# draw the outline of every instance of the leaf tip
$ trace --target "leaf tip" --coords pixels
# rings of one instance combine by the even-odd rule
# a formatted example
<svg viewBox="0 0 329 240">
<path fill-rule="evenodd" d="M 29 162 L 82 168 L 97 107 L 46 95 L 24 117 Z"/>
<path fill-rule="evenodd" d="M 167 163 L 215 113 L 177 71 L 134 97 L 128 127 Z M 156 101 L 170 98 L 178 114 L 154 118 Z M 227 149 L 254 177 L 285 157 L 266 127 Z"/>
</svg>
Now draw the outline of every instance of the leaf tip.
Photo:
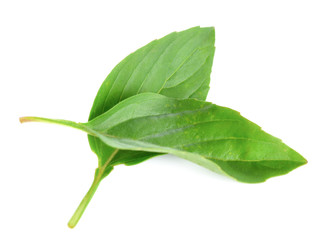
<svg viewBox="0 0 329 240">
<path fill-rule="evenodd" d="M 303 157 L 303 161 L 302 165 L 304 165 L 308 163 L 308 160 L 304 158 Z"/>
</svg>

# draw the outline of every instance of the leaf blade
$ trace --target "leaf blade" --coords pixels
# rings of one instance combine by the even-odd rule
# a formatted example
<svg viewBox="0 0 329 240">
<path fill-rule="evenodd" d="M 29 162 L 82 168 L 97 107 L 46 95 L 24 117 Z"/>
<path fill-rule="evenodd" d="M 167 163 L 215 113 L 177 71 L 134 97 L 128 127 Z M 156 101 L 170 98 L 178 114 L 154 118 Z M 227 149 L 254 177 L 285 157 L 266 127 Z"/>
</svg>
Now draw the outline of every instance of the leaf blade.
<svg viewBox="0 0 329 240">
<path fill-rule="evenodd" d="M 107 77 L 100 88 L 94 101 L 93 107 L 90 112 L 89 120 L 94 118 L 105 112 L 114 106 L 119 102 L 131 96 L 145 92 L 156 92 L 167 96 L 185 98 L 192 97 L 203 100 L 206 98 L 209 89 L 210 75 L 215 48 L 214 45 L 215 37 L 213 28 L 204 28 L 196 27 L 180 32 L 174 32 L 158 40 L 155 40 L 131 54 L 117 65 Z M 92 150 L 97 154 L 99 161 L 99 166 L 104 165 L 115 149 L 106 145 L 93 136 L 88 136 L 89 143 Z M 135 161 L 129 158 L 135 158 L 135 153 L 118 153 L 113 159 L 120 158 L 124 162 L 123 155 L 128 165 Z M 139 153 L 137 159 L 145 160 L 157 154 Z"/>
<path fill-rule="evenodd" d="M 152 93 L 144 93 L 130 98 L 120 103 L 104 114 L 84 125 L 89 128 L 105 143 L 116 148 L 140 151 L 146 151 L 158 153 L 170 153 L 184 158 L 217 172 L 222 171 L 241 182 L 262 182 L 271 177 L 282 175 L 306 163 L 305 159 L 299 154 L 284 144 L 281 140 L 266 133 L 257 125 L 244 118 L 236 111 L 209 103 L 191 99 L 175 99 Z M 114 166 L 121 163 L 114 160 L 109 166 Z"/>
</svg>

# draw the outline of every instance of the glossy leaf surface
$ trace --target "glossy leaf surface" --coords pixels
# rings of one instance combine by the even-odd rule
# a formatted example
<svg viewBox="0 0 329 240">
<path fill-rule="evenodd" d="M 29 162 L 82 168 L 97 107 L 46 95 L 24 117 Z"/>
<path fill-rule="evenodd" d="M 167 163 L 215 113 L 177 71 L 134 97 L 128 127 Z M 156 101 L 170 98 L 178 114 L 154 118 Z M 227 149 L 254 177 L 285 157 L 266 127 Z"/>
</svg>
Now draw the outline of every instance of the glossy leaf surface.
<svg viewBox="0 0 329 240">
<path fill-rule="evenodd" d="M 190 99 L 185 100 L 170 98 L 155 93 L 146 93 L 131 97 L 97 118 L 85 124 L 91 133 L 100 138 L 103 142 L 116 148 L 143 151 L 170 153 L 192 161 L 215 171 L 222 171 L 239 181 L 252 183 L 257 182 L 262 182 L 271 177 L 284 174 L 307 162 L 303 157 L 276 138 L 266 133 L 257 125 L 244 118 L 237 112 L 228 108 L 222 107 L 206 102 Z M 112 166 L 122 163 L 114 158 L 110 164 Z"/>
<path fill-rule="evenodd" d="M 206 98 L 209 88 L 210 75 L 214 53 L 214 45 L 215 37 L 213 28 L 204 28 L 196 27 L 180 32 L 174 32 L 158 40 L 153 41 L 135 52 L 131 54 L 118 64 L 106 78 L 99 90 L 90 113 L 89 120 L 93 119 L 111 108 L 121 101 L 129 97 L 140 93 L 149 92 L 159 93 L 167 96 L 181 98 L 194 98 L 202 100 Z M 158 153 L 135 151 L 120 151 L 115 154 L 113 161 L 122 162 L 128 165 L 135 164 L 154 156 Z M 91 149 L 97 154 L 99 161 L 99 166 L 105 165 L 110 157 L 116 149 L 112 148 L 93 136 L 88 136 Z"/>
</svg>

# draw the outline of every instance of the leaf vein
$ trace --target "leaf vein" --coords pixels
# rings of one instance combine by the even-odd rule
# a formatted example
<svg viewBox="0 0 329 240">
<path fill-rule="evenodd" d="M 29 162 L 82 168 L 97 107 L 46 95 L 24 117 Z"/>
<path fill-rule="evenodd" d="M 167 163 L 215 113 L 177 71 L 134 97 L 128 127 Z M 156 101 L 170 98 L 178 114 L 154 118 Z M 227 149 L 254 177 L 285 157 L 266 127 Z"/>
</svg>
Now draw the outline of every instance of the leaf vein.
<svg viewBox="0 0 329 240">
<path fill-rule="evenodd" d="M 130 83 L 131 78 L 135 72 L 141 64 L 146 58 L 148 55 L 149 57 L 149 54 L 154 48 L 157 44 L 155 43 L 143 57 L 134 69 L 130 75 L 129 78 L 126 83 L 120 95 L 119 101 L 117 102 L 120 102 L 122 98 L 123 94 L 125 90 L 128 85 L 129 81 Z"/>
<path fill-rule="evenodd" d="M 168 87 L 164 87 L 164 85 L 162 90 L 165 89 L 169 89 L 174 88 L 178 86 L 183 84 L 184 83 L 188 80 L 190 79 L 197 74 L 198 71 L 206 64 L 209 57 L 209 55 L 202 64 L 189 76 L 180 82 L 173 86 Z"/>
<path fill-rule="evenodd" d="M 223 137 L 225 138 L 211 139 L 210 139 L 198 142 L 197 142 L 186 144 L 174 146 L 180 148 L 181 148 L 193 146 L 200 144 L 211 142 L 223 141 L 238 140 L 261 142 L 261 143 L 272 144 L 277 145 L 279 143 L 275 142 L 267 141 L 255 139 L 242 137 Z"/>
<path fill-rule="evenodd" d="M 165 48 L 162 52 L 157 58 L 154 62 L 152 66 L 147 73 L 144 79 L 143 80 L 143 81 L 136 94 L 136 95 L 140 93 L 141 90 L 144 85 L 144 84 L 149 76 L 149 75 L 152 71 L 158 62 L 161 57 L 168 51 L 169 47 L 173 45 L 174 42 L 178 39 L 180 38 L 176 38 L 172 40 Z"/>
<path fill-rule="evenodd" d="M 119 125 L 127 122 L 132 120 L 143 119 L 141 118 L 151 117 L 160 118 L 168 116 L 174 116 L 184 114 L 191 114 L 198 111 L 205 111 L 214 106 L 211 105 L 206 105 L 205 107 L 192 110 L 187 110 L 174 113 L 157 114 L 153 115 L 142 116 L 128 119 L 113 125 L 114 126 L 110 126 L 112 127 L 100 133 L 105 133 L 109 131 L 115 127 Z"/>
<path fill-rule="evenodd" d="M 197 125 L 204 124 L 212 122 L 239 122 L 239 120 L 233 119 L 219 119 L 217 120 L 212 120 L 200 122 L 192 123 L 194 124 L 186 125 L 184 126 L 179 128 L 169 129 L 163 132 L 160 132 L 149 135 L 144 136 L 140 138 L 136 138 L 139 140 L 151 139 L 157 137 L 161 137 L 167 135 L 168 135 L 179 132 L 180 130 L 184 130 L 195 126 Z"/>
</svg>

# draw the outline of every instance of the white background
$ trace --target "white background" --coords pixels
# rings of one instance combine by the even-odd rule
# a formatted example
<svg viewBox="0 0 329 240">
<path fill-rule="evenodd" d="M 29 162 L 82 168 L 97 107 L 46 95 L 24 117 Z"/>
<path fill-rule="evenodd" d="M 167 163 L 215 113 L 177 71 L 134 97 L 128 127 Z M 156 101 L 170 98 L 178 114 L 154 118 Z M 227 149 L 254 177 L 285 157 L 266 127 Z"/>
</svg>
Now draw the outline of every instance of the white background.
<svg viewBox="0 0 329 240">
<path fill-rule="evenodd" d="M 328 1 L 178 1 L 52 1 L 8 1 L 0 3 L 0 100 L 1 112 L 0 191 L 0 239 L 207 239 L 270 239 L 329 239 L 329 191 L 328 88 L 329 74 L 329 12 Z M 119 166 L 103 181 L 78 225 L 73 231 L 65 225 L 91 184 L 97 163 L 96 156 L 90 151 L 86 135 L 76 130 L 59 126 L 35 123 L 20 125 L 18 120 L 20 116 L 30 115 L 86 121 L 94 98 L 102 82 L 114 66 L 127 55 L 142 46 L 173 31 L 180 31 L 197 25 L 216 27 L 216 52 L 208 101 L 235 109 L 302 154 L 310 162 L 285 176 L 271 179 L 261 184 L 243 184 L 214 173 L 181 159 L 170 156 L 158 157 L 132 167 Z"/>
</svg>

